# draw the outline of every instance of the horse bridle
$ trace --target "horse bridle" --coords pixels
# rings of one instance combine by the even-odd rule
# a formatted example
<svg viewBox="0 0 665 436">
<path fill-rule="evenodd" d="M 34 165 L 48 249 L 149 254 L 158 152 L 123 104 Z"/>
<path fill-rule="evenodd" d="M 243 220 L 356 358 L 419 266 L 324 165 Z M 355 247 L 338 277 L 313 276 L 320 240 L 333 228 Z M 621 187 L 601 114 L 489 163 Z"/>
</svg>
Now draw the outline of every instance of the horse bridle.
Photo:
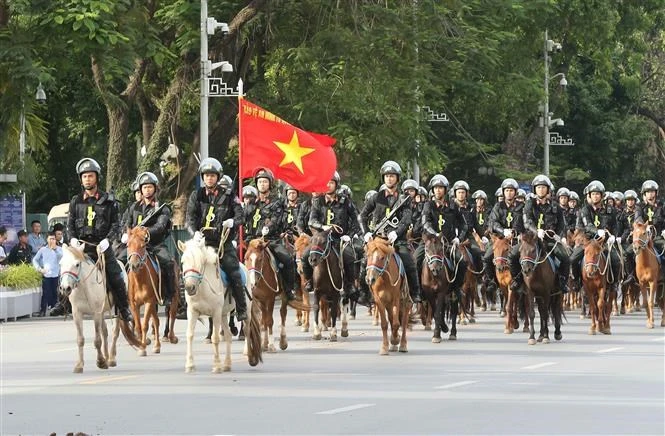
<svg viewBox="0 0 665 436">
<path fill-rule="evenodd" d="M 593 258 L 592 257 L 592 262 L 587 262 L 586 259 L 586 255 L 584 258 L 584 269 L 587 270 L 587 274 L 589 277 L 593 277 L 596 271 L 600 273 L 601 267 L 600 269 L 600 264 L 601 260 L 605 257 L 602 251 L 601 252 L 597 257 Z M 589 270 L 587 268 L 589 267 L 593 267 Z M 596 262 L 593 262 L 594 259 L 596 259 Z"/>
<path fill-rule="evenodd" d="M 266 284 L 268 288 L 275 292 L 279 292 L 279 279 L 277 275 L 277 271 L 271 266 L 273 265 L 269 263 L 270 268 L 273 270 L 274 275 L 276 284 L 276 288 L 273 288 L 267 281 L 262 273 L 262 269 L 265 258 L 265 254 L 262 252 L 268 250 L 268 245 L 266 244 L 261 251 L 261 261 L 260 265 L 261 269 L 257 269 L 254 265 L 248 268 L 248 272 L 258 275 L 259 279 L 263 279 Z"/>
</svg>

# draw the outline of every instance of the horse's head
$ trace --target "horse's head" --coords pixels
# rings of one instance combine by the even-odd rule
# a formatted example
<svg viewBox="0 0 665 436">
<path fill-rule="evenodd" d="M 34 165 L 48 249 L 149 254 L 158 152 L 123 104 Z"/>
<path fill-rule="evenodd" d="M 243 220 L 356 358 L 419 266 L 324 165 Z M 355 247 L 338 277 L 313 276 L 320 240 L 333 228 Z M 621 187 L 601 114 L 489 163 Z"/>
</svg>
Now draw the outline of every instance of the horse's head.
<svg viewBox="0 0 665 436">
<path fill-rule="evenodd" d="M 205 246 L 205 239 L 194 239 L 189 240 L 185 243 L 178 241 L 178 248 L 182 251 L 181 260 L 183 275 L 183 279 L 185 290 L 188 295 L 192 296 L 196 294 L 198 287 L 203 280 L 206 267 L 209 265 L 216 265 L 217 259 L 217 255 L 214 249 Z"/>
<path fill-rule="evenodd" d="M 250 240 L 245 253 L 244 263 L 249 272 L 248 283 L 250 291 L 254 289 L 258 281 L 257 274 L 262 274 L 262 270 L 265 258 L 269 256 L 266 252 L 269 243 L 262 238 Z"/>
<path fill-rule="evenodd" d="M 77 286 L 81 279 L 81 264 L 86 261 L 85 258 L 82 247 L 64 245 L 63 246 L 63 255 L 59 263 L 60 265 L 60 280 L 59 291 L 64 297 L 68 297 Z"/>
<path fill-rule="evenodd" d="M 599 274 L 601 270 L 600 261 L 601 263 L 601 256 L 603 249 L 601 244 L 595 239 L 591 239 L 585 243 L 584 252 L 584 270 L 587 277 L 592 278 Z"/>
<path fill-rule="evenodd" d="M 390 258 L 394 253 L 394 249 L 388 241 L 380 238 L 375 238 L 366 245 L 367 262 L 366 273 L 366 282 L 370 287 L 374 285 L 379 277 L 386 271 Z"/>
<path fill-rule="evenodd" d="M 423 235 L 425 254 L 425 258 L 428 268 L 433 276 L 438 277 L 443 268 L 444 254 L 443 243 L 440 237 L 429 234 Z"/>
<path fill-rule="evenodd" d="M 309 261 L 310 265 L 314 268 L 315 267 L 328 256 L 331 248 L 331 241 L 330 230 L 326 231 L 322 231 L 315 233 L 311 239 L 311 244 L 309 257 Z"/>
<path fill-rule="evenodd" d="M 527 277 L 534 271 L 538 261 L 540 248 L 539 247 L 539 241 L 536 234 L 530 231 L 528 231 L 522 234 L 522 242 L 519 251 L 521 268 L 524 276 Z"/>
<path fill-rule="evenodd" d="M 653 237 L 653 232 L 650 226 L 644 223 L 634 222 L 633 225 L 632 235 L 632 239 L 633 249 L 636 254 L 641 251 L 648 247 Z"/>
<path fill-rule="evenodd" d="M 127 261 L 131 271 L 135 272 L 140 269 L 145 262 L 147 255 L 146 247 L 150 239 L 150 234 L 147 228 L 141 226 L 137 226 L 129 230 L 127 244 Z"/>
<path fill-rule="evenodd" d="M 508 257 L 512 247 L 511 244 L 511 240 L 507 238 L 499 238 L 492 234 L 493 248 L 494 264 L 498 272 L 503 272 L 509 269 L 510 265 L 509 259 Z"/>
<path fill-rule="evenodd" d="M 295 240 L 294 244 L 296 257 L 296 261 L 298 274 L 303 275 L 302 256 L 306 250 L 310 245 L 310 237 L 306 234 L 302 234 Z"/>
</svg>

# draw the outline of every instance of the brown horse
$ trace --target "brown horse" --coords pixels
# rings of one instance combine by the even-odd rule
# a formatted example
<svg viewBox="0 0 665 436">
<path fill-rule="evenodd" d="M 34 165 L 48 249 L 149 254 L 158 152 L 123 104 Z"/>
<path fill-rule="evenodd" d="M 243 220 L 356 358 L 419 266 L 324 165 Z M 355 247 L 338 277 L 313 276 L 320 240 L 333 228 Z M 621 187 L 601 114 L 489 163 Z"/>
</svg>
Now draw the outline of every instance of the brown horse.
<svg viewBox="0 0 665 436">
<path fill-rule="evenodd" d="M 633 225 L 632 237 L 634 253 L 635 251 L 636 277 L 640 286 L 643 290 L 648 287 L 647 292 L 647 321 L 646 326 L 650 329 L 654 328 L 654 308 L 658 283 L 660 276 L 660 266 L 654 246 L 653 241 L 653 232 L 650 226 L 642 223 L 635 222 Z M 661 327 L 665 327 L 665 311 L 664 309 L 661 321 Z"/>
<path fill-rule="evenodd" d="M 473 271 L 473 264 L 470 253 L 466 247 L 471 243 L 467 240 L 460 244 L 459 248 L 463 258 L 467 265 L 461 291 L 461 299 L 460 304 L 462 308 L 459 314 L 459 323 L 466 325 L 467 321 L 472 324 L 476 322 L 475 315 L 475 306 L 476 300 L 480 306 L 480 302 L 478 296 L 478 278 L 482 271 Z"/>
<path fill-rule="evenodd" d="M 161 352 L 161 344 L 159 333 L 158 302 L 162 302 L 160 284 L 161 286 L 160 276 L 147 249 L 147 245 L 150 239 L 150 235 L 147 228 L 140 226 L 128 230 L 127 253 L 127 260 L 129 269 L 128 276 L 128 297 L 130 310 L 135 321 L 135 328 L 143 346 L 138 352 L 140 356 L 146 356 L 145 347 L 151 342 L 148 338 L 149 322 L 152 321 L 153 337 L 153 352 L 157 354 Z M 143 321 L 140 317 L 140 308 L 145 305 Z"/>
<path fill-rule="evenodd" d="M 598 330 L 604 334 L 611 334 L 610 325 L 610 312 L 611 306 L 606 304 L 609 292 L 607 274 L 610 262 L 603 253 L 603 246 L 596 239 L 591 239 L 586 242 L 584 250 L 584 266 L 582 272 L 582 280 L 585 293 L 589 302 L 591 317 L 591 325 L 589 329 L 589 334 L 594 336 Z"/>
<path fill-rule="evenodd" d="M 399 259 L 393 247 L 385 240 L 376 237 L 368 243 L 366 247 L 367 264 L 366 273 L 366 280 L 375 299 L 375 309 L 380 315 L 383 339 L 379 354 L 388 355 L 389 351 L 397 351 L 399 343 L 399 352 L 407 352 L 406 330 L 410 313 L 409 312 L 410 299 L 407 282 Z M 387 331 L 389 320 L 392 331 L 389 348 Z M 401 339 L 399 332 L 400 324 L 402 328 Z"/>
<path fill-rule="evenodd" d="M 518 297 L 517 290 L 510 289 L 510 283 L 512 279 L 509 256 L 512 247 L 511 243 L 512 239 L 506 238 L 502 238 L 492 235 L 494 260 L 495 270 L 499 289 L 503 296 L 504 306 L 500 311 L 506 315 L 504 334 L 512 334 L 515 329 L 519 328 L 519 323 L 517 318 L 518 308 Z M 530 331 L 528 327 L 528 318 L 525 318 L 525 331 Z"/>
<path fill-rule="evenodd" d="M 296 315 L 297 319 L 296 326 L 302 326 L 301 331 L 304 332 L 309 332 L 310 324 L 309 296 L 305 291 L 305 279 L 302 264 L 302 256 L 306 250 L 310 245 L 310 236 L 306 234 L 301 234 L 294 242 L 295 259 L 300 282 L 300 286 L 297 292 L 301 294 L 303 303 L 308 309 L 306 310 L 298 310 Z"/>
<path fill-rule="evenodd" d="M 279 296 L 281 300 L 280 314 L 281 318 L 280 331 L 280 349 L 285 350 L 288 346 L 285 323 L 286 322 L 287 304 L 283 284 L 277 272 L 276 260 L 270 252 L 268 241 L 260 238 L 249 242 L 245 255 L 244 263 L 249 272 L 248 284 L 253 297 L 260 305 L 262 316 L 262 327 L 264 334 L 262 346 L 264 350 L 272 353 L 276 351 L 273 334 L 273 314 L 276 297 Z M 308 309 L 300 302 L 294 301 L 288 304 L 298 310 L 304 310 Z"/>
<path fill-rule="evenodd" d="M 554 270 L 548 262 L 548 254 L 535 233 L 528 231 L 522 234 L 522 243 L 519 251 L 520 255 L 520 262 L 525 285 L 527 290 L 526 303 L 526 314 L 530 322 L 528 345 L 536 345 L 534 326 L 535 311 L 534 306 L 534 299 L 536 299 L 540 316 L 540 334 L 537 342 L 549 343 L 548 317 L 551 312 L 555 327 L 555 337 L 557 341 L 562 339 L 561 329 L 562 315 L 562 302 L 561 293 L 552 296 L 552 292 L 556 287 L 556 279 Z"/>
<path fill-rule="evenodd" d="M 446 262 L 444 252 L 443 243 L 441 239 L 432 235 L 424 235 L 423 237 L 425 252 L 425 257 L 421 271 L 421 285 L 423 296 L 429 308 L 429 312 L 426 316 L 426 321 L 431 323 L 432 311 L 435 325 L 432 340 L 433 343 L 441 343 L 441 332 L 447 333 L 449 329 L 445 322 L 445 315 L 449 308 L 452 329 L 448 340 L 456 340 L 456 328 L 458 303 L 455 295 L 451 295 L 450 286 L 445 264 Z"/>
<path fill-rule="evenodd" d="M 314 299 L 313 308 L 315 320 L 313 339 L 320 340 L 324 323 L 319 321 L 319 303 L 325 300 L 328 304 L 328 310 L 322 315 L 327 315 L 331 321 L 330 339 L 331 343 L 337 341 L 337 333 L 336 324 L 340 311 L 340 293 L 343 289 L 343 266 L 341 260 L 342 252 L 341 247 L 336 247 L 336 243 L 331 234 L 331 230 L 317 232 L 311 239 L 311 246 L 308 260 L 313 269 L 313 277 Z M 348 308 L 348 298 L 345 298 L 341 310 L 342 325 L 341 332 L 341 337 L 348 337 L 348 322 L 347 318 Z"/>
</svg>

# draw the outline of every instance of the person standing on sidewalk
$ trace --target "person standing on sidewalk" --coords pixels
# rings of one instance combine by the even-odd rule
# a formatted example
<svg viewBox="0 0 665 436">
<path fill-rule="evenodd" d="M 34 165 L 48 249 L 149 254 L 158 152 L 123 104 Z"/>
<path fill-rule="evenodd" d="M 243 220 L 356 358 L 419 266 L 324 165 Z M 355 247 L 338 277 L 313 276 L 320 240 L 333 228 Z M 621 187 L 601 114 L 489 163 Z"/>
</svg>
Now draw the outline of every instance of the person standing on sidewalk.
<svg viewBox="0 0 665 436">
<path fill-rule="evenodd" d="M 39 249 L 32 261 L 33 266 L 43 275 L 42 284 L 42 294 L 40 312 L 40 316 L 45 316 L 47 307 L 54 307 L 57 302 L 57 291 L 59 280 L 60 267 L 59 262 L 63 255 L 62 248 L 56 244 L 55 232 L 49 232 L 47 239 L 47 245 Z"/>
</svg>

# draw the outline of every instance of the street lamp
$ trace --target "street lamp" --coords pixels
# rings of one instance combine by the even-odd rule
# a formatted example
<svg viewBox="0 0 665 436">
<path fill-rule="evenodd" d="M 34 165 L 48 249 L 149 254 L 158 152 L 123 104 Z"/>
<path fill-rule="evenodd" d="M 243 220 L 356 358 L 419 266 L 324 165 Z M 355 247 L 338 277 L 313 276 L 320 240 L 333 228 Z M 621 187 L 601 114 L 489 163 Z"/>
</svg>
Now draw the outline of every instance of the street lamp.
<svg viewBox="0 0 665 436">
<path fill-rule="evenodd" d="M 425 116 L 425 120 L 429 122 L 448 122 L 449 118 L 445 112 L 441 113 L 437 113 L 432 110 L 429 106 L 423 106 L 421 107 L 417 107 L 417 111 L 419 112 L 423 110 Z M 420 173 L 418 161 L 419 155 L 419 151 L 420 141 L 418 138 L 416 141 L 416 156 L 414 156 L 413 165 L 413 178 L 420 183 Z"/>
<path fill-rule="evenodd" d="M 207 0 L 201 0 L 200 29 L 201 36 L 200 51 L 201 63 L 200 86 L 200 149 L 201 159 L 207 158 L 209 154 L 208 113 L 208 97 L 236 97 L 242 95 L 242 80 L 239 80 L 237 91 L 235 91 L 226 84 L 221 77 L 211 77 L 211 72 L 220 67 L 222 73 L 228 73 L 233 72 L 233 67 L 228 61 L 214 62 L 208 59 L 208 35 L 213 35 L 217 29 L 221 29 L 221 32 L 226 35 L 230 30 L 227 23 L 219 22 L 214 17 L 208 17 L 208 13 Z"/>
<path fill-rule="evenodd" d="M 24 159 L 26 147 L 26 124 L 24 104 L 22 105 L 19 123 L 20 124 L 19 143 L 19 155 L 21 164 L 24 164 Z M 40 81 L 35 96 L 35 100 L 40 104 L 44 104 L 46 101 L 46 94 L 42 85 Z"/>
</svg>

